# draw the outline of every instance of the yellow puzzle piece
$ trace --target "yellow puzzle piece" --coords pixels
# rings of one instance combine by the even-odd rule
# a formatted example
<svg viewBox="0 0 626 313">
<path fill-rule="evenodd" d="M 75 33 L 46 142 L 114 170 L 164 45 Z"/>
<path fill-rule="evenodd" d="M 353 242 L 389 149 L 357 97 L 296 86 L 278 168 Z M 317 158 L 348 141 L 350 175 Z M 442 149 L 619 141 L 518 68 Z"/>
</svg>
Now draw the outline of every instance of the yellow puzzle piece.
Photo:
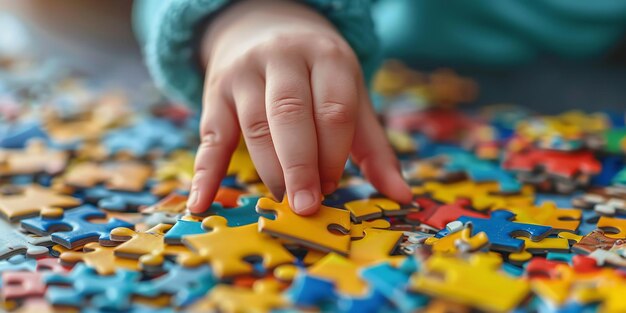
<svg viewBox="0 0 626 313">
<path fill-rule="evenodd" d="M 255 282 L 252 289 L 221 284 L 214 287 L 205 298 L 200 300 L 195 304 L 189 308 L 188 312 L 212 312 L 241 313 L 265 313 L 288 305 L 288 301 L 280 292 L 280 285 L 278 282 L 269 280 L 260 280 Z"/>
<path fill-rule="evenodd" d="M 246 147 L 244 140 L 240 140 L 239 144 L 233 154 L 229 165 L 227 169 L 227 175 L 236 175 L 238 181 L 242 183 L 250 183 L 259 181 L 259 177 L 258 174 Z"/>
<path fill-rule="evenodd" d="M 467 252 L 479 250 L 484 247 L 489 243 L 488 238 L 485 232 L 478 232 L 475 236 L 471 236 L 471 227 L 467 226 L 459 231 L 447 235 L 441 238 L 430 237 L 425 240 L 424 244 L 431 246 L 433 253 L 452 254 L 456 254 L 460 252 Z M 462 251 L 458 248 L 466 248 L 468 251 Z"/>
<path fill-rule="evenodd" d="M 114 253 L 116 247 L 105 247 L 96 242 L 87 243 L 83 248 L 83 252 L 73 251 L 62 252 L 60 256 L 61 263 L 65 266 L 72 266 L 79 262 L 83 262 L 88 266 L 96 270 L 101 275 L 111 275 L 115 273 L 118 268 L 129 269 L 127 270 L 138 271 L 140 268 L 139 264 L 137 260 L 116 257 Z"/>
<path fill-rule="evenodd" d="M 310 275 L 332 281 L 335 283 L 335 289 L 340 293 L 344 295 L 358 296 L 362 296 L 366 294 L 368 288 L 366 283 L 358 276 L 359 265 L 356 263 L 340 255 L 334 253 L 330 253 L 306 270 Z"/>
<path fill-rule="evenodd" d="M 515 219 L 516 222 L 548 226 L 552 227 L 554 232 L 565 231 L 575 232 L 580 224 L 581 223 L 582 211 L 577 209 L 560 209 L 552 202 L 545 202 L 540 206 L 508 206 L 503 209 L 516 214 Z"/>
<path fill-rule="evenodd" d="M 466 260 L 455 257 L 440 255 L 433 255 L 425 262 L 423 271 L 413 274 L 409 289 L 433 296 L 468 305 L 487 311 L 505 312 L 513 309 L 526 297 L 529 291 L 529 285 L 525 280 L 513 278 L 503 273 L 498 271 L 502 261 L 499 255 L 489 254 L 473 254 Z"/>
<path fill-rule="evenodd" d="M 522 206 L 529 206 L 533 204 L 534 200 L 534 190 L 532 186 L 524 185 L 519 193 L 511 194 L 501 194 L 499 183 L 478 183 L 471 181 L 462 181 L 453 183 L 446 184 L 438 182 L 426 182 L 421 186 L 413 187 L 412 192 L 416 195 L 429 195 L 436 200 L 446 203 L 454 203 L 459 199 L 470 199 L 472 205 L 475 209 L 480 211 L 500 209 L 515 205 Z"/>
<path fill-rule="evenodd" d="M 604 216 L 601 216 L 597 223 L 597 227 L 605 231 L 605 235 L 610 238 L 626 239 L 626 219 L 616 218 Z"/>
<path fill-rule="evenodd" d="M 407 213 L 408 209 L 402 209 L 399 204 L 391 200 L 384 198 L 373 198 L 369 199 L 355 200 L 344 204 L 345 208 L 349 211 L 352 219 L 357 222 L 379 218 L 383 216 L 392 216 Z"/>
<path fill-rule="evenodd" d="M 396 247 L 402 238 L 404 232 L 382 229 L 369 228 L 365 230 L 365 235 L 363 238 L 352 241 L 350 249 L 349 259 L 360 265 L 367 265 L 376 262 L 378 262 L 392 258 L 390 255 Z"/>
<path fill-rule="evenodd" d="M 276 202 L 268 198 L 261 198 L 257 203 L 257 212 L 262 213 L 276 213 L 276 219 L 272 220 L 262 217 L 259 218 L 258 226 L 260 231 L 278 237 L 290 240 L 320 251 L 327 252 L 335 252 L 344 255 L 348 254 L 350 246 L 350 237 L 348 234 L 350 230 L 350 215 L 348 211 L 322 205 L 316 213 L 308 216 L 302 216 L 298 215 L 291 210 L 286 196 L 281 203 Z"/>
<path fill-rule="evenodd" d="M 220 216 L 211 216 L 204 219 L 202 226 L 210 232 L 203 234 L 187 236 L 182 239 L 184 244 L 211 264 L 214 274 L 219 278 L 230 276 L 253 273 L 252 265 L 244 260 L 247 256 L 261 256 L 263 268 L 270 269 L 282 264 L 290 263 L 295 259 L 277 240 L 266 234 L 259 232 L 260 224 L 253 224 L 236 227 L 228 227 L 226 219 Z"/>
<path fill-rule="evenodd" d="M 509 254 L 509 260 L 513 262 L 523 263 L 531 259 L 533 255 L 533 253 L 542 254 L 549 252 L 569 252 L 569 241 L 564 238 L 555 238 L 547 237 L 542 239 L 538 241 L 534 241 L 529 238 L 525 237 L 515 237 L 518 239 L 524 240 L 524 247 L 522 251 Z"/>
</svg>

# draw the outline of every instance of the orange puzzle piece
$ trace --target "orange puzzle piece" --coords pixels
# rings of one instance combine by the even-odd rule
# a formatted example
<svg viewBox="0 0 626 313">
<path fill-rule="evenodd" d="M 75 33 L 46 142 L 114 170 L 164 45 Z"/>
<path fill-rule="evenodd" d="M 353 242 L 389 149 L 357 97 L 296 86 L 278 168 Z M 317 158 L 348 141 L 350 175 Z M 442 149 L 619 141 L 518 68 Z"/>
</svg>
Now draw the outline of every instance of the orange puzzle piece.
<svg viewBox="0 0 626 313">
<path fill-rule="evenodd" d="M 129 269 L 127 270 L 138 271 L 140 268 L 139 264 L 137 260 L 128 259 L 116 257 L 114 254 L 115 247 L 105 247 L 96 242 L 87 243 L 83 248 L 83 252 L 73 251 L 62 252 L 60 256 L 61 263 L 65 266 L 72 266 L 79 262 L 83 262 L 90 267 L 95 269 L 100 275 L 111 275 L 115 273 L 118 268 Z"/>
<path fill-rule="evenodd" d="M 101 164 L 93 162 L 87 162 L 79 163 L 69 167 L 68 171 L 64 174 L 62 179 L 64 183 L 72 187 L 85 188 L 90 188 L 101 183 L 105 183 L 106 187 L 111 190 L 132 191 L 137 192 L 143 190 L 152 173 L 152 169 L 149 165 L 135 161 L 120 161 Z"/>
</svg>

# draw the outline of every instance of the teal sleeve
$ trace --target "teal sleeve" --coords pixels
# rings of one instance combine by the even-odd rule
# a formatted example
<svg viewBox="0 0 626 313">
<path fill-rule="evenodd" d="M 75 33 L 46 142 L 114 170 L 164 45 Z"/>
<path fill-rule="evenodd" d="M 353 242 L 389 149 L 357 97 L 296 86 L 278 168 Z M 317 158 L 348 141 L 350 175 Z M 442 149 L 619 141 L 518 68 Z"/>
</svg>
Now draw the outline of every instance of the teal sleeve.
<svg viewBox="0 0 626 313">
<path fill-rule="evenodd" d="M 135 30 L 142 47 L 147 65 L 156 85 L 172 98 L 194 106 L 201 106 L 203 80 L 204 76 L 197 54 L 199 38 L 202 33 L 202 26 L 231 1 L 224 0 L 135 0 L 133 16 Z M 366 74 L 371 74 L 381 59 L 378 40 L 375 34 L 370 8 L 371 4 L 369 0 L 307 0 L 303 1 L 324 15 L 335 25 L 355 51 L 361 62 Z"/>
</svg>

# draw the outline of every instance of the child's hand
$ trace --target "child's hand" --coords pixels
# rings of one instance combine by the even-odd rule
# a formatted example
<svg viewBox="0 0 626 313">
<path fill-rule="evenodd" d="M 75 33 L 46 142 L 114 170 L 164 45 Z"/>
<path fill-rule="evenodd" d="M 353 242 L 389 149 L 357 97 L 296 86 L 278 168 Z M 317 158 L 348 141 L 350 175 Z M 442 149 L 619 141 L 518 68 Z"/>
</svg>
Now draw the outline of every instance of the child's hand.
<svg viewBox="0 0 626 313">
<path fill-rule="evenodd" d="M 203 43 L 203 53 L 207 67 L 201 129 L 202 142 L 197 153 L 194 176 L 188 206 L 191 212 L 198 213 L 205 211 L 211 204 L 229 163 L 229 159 L 238 142 L 241 129 L 250 154 L 263 181 L 279 200 L 285 192 L 295 212 L 304 215 L 313 213 L 319 208 L 322 193 L 331 193 L 336 189 L 349 153 L 377 189 L 391 198 L 403 203 L 411 201 L 410 190 L 400 175 L 396 159 L 371 106 L 358 61 L 350 47 L 327 20 L 305 6 L 292 1 L 271 0 L 267 1 L 251 0 L 238 3 L 221 14 L 210 26 Z"/>
</svg>

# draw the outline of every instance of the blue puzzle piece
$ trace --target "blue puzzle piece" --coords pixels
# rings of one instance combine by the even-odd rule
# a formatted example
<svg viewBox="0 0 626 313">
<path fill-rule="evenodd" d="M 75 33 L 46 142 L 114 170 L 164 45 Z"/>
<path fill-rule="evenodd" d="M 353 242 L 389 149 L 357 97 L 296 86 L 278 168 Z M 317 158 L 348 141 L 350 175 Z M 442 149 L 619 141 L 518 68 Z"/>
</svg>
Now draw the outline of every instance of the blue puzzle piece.
<svg viewBox="0 0 626 313">
<path fill-rule="evenodd" d="M 139 207 L 154 205 L 159 199 L 154 195 L 148 191 L 138 192 L 131 192 L 110 190 L 102 186 L 96 186 L 85 191 L 85 198 L 91 202 L 97 202 L 98 207 L 104 209 L 114 211 L 137 211 Z"/>
<path fill-rule="evenodd" d="M 450 172 L 465 172 L 470 179 L 477 182 L 498 182 L 500 187 L 501 192 L 509 193 L 520 192 L 522 185 L 513 175 L 502 169 L 498 164 L 485 160 L 479 159 L 473 154 L 458 147 L 440 147 L 437 151 L 439 155 L 444 155 L 450 159 L 445 165 L 444 169 Z"/>
<path fill-rule="evenodd" d="M 19 149 L 25 148 L 28 141 L 37 138 L 46 141 L 48 140 L 48 135 L 38 122 L 25 122 L 16 124 L 8 123 L 4 123 L 0 125 L 0 148 Z"/>
<path fill-rule="evenodd" d="M 337 189 L 333 194 L 327 195 L 323 201 L 323 205 L 338 208 L 342 208 L 345 203 L 355 200 L 363 199 L 368 198 L 372 195 L 376 193 L 375 189 L 372 185 L 368 184 L 361 184 L 341 188 Z"/>
<path fill-rule="evenodd" d="M 90 205 L 83 205 L 76 208 L 64 211 L 63 215 L 58 217 L 48 216 L 43 216 L 22 220 L 21 225 L 24 229 L 41 236 L 45 236 L 51 234 L 52 241 L 70 249 L 83 245 L 89 242 L 98 241 L 104 244 L 110 243 L 109 233 L 113 229 L 119 227 L 125 227 L 133 229 L 133 225 L 127 222 L 113 218 L 109 219 L 107 223 L 95 223 L 89 222 L 89 219 L 105 219 L 107 214 Z"/>
<path fill-rule="evenodd" d="M 149 297 L 154 297 L 165 294 L 174 295 L 173 304 L 179 307 L 186 306 L 194 302 L 205 295 L 217 282 L 209 266 L 205 264 L 194 268 L 189 268 L 178 265 L 168 269 L 167 274 L 151 280 L 142 282 L 137 289 L 137 294 Z"/>
<path fill-rule="evenodd" d="M 141 273 L 125 270 L 117 270 L 114 275 L 102 276 L 97 274 L 95 270 L 90 268 L 79 262 L 69 275 L 65 274 L 48 274 L 44 276 L 44 282 L 49 286 L 46 295 L 46 299 L 52 304 L 56 306 L 85 307 L 89 305 L 100 310 L 124 310 L 129 308 L 131 304 L 131 298 L 136 292 L 139 281 L 141 277 Z"/>
<path fill-rule="evenodd" d="M 596 211 L 592 210 L 582 210 L 582 215 L 581 222 L 578 229 L 578 233 L 581 235 L 585 235 L 590 233 L 597 228 L 597 223 L 600 217 L 600 216 Z"/>
<path fill-rule="evenodd" d="M 331 281 L 309 275 L 305 273 L 299 273 L 294 280 L 289 288 L 285 291 L 285 295 L 295 306 L 302 307 L 312 307 L 319 306 L 325 303 L 333 303 L 337 298 L 334 291 L 334 283 Z"/>
<path fill-rule="evenodd" d="M 352 297 L 340 296 L 340 297 L 337 303 L 337 311 L 345 313 L 369 313 L 367 312 L 375 313 L 380 312 L 381 308 L 388 304 L 388 302 L 384 295 L 383 295 L 377 290 L 373 290 L 368 294 L 362 297 Z"/>
<path fill-rule="evenodd" d="M 170 230 L 168 230 L 164 237 L 164 242 L 168 244 L 182 245 L 182 239 L 184 236 L 191 235 L 202 234 L 206 232 L 202 227 L 202 223 L 194 221 L 178 220 Z"/>
<path fill-rule="evenodd" d="M 463 223 L 471 222 L 473 224 L 472 231 L 472 236 L 482 231 L 486 233 L 492 248 L 490 249 L 511 252 L 518 252 L 522 250 L 524 246 L 524 241 L 520 239 L 515 238 L 515 236 L 528 236 L 533 240 L 540 240 L 548 235 L 552 228 L 547 226 L 536 225 L 512 222 L 516 214 L 502 210 L 497 210 L 492 212 L 490 218 L 476 218 L 464 216 L 457 219 Z"/>
<path fill-rule="evenodd" d="M 612 184 L 613 180 L 616 176 L 624 167 L 624 160 L 622 156 L 605 156 L 600 159 L 602 164 L 602 168 L 601 172 L 597 175 L 593 176 L 591 183 L 594 186 L 608 186 Z"/>
<path fill-rule="evenodd" d="M 612 180 L 612 184 L 616 185 L 625 186 L 626 188 L 626 168 L 625 168 L 620 171 L 620 172 L 616 174 Z"/>
<path fill-rule="evenodd" d="M 239 200 L 240 203 L 238 207 L 234 208 L 224 208 L 221 203 L 214 202 L 209 209 L 209 214 L 213 213 L 216 215 L 226 218 L 228 222 L 227 225 L 231 227 L 241 226 L 256 223 L 261 216 L 272 220 L 276 217 L 272 214 L 260 214 L 256 212 L 256 204 L 260 196 L 252 196 L 241 196 Z"/>
<path fill-rule="evenodd" d="M 361 271 L 360 276 L 376 291 L 383 295 L 389 301 L 393 303 L 399 312 L 414 312 L 428 303 L 429 298 L 425 296 L 408 292 L 407 286 L 411 276 L 410 274 L 392 266 L 387 262 L 366 268 Z"/>
<path fill-rule="evenodd" d="M 126 151 L 131 153 L 137 157 L 143 157 L 153 150 L 159 150 L 168 153 L 186 146 L 187 141 L 187 137 L 184 131 L 176 126 L 171 122 L 165 119 L 153 118 L 150 118 L 141 120 L 130 127 L 110 132 L 103 140 L 103 144 L 112 155 L 122 151 Z"/>
</svg>

